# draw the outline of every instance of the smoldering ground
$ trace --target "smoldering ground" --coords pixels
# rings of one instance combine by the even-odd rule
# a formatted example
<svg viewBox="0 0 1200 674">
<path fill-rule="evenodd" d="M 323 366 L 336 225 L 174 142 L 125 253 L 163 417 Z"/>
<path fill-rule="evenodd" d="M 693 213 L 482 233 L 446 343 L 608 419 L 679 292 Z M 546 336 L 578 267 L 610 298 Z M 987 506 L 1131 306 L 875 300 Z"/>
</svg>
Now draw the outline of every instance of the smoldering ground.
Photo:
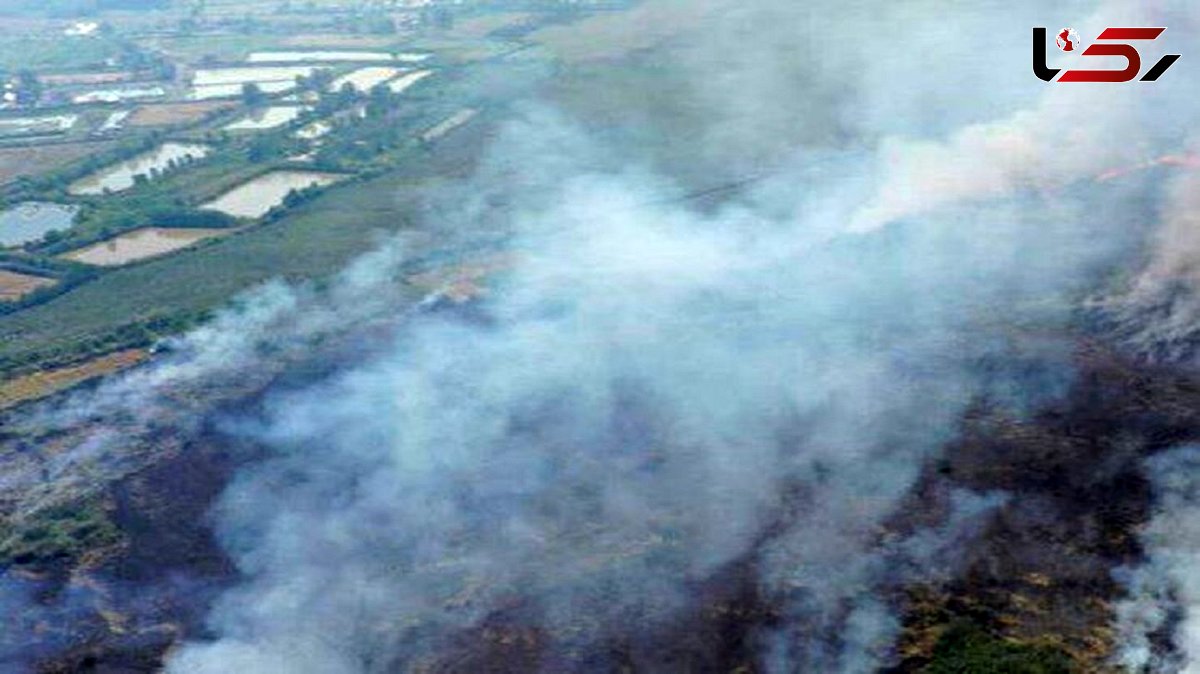
<svg viewBox="0 0 1200 674">
<path fill-rule="evenodd" d="M 1071 378 L 1066 340 L 1023 340 L 1025 332 L 1066 328 L 1078 302 L 1142 252 L 1162 190 L 1150 174 L 1100 189 L 1090 177 L 1181 139 L 1179 89 L 1048 88 L 1028 74 L 1028 27 L 1057 19 L 996 2 L 952 10 L 940 4 L 844 3 L 833 6 L 715 2 L 666 5 L 702 18 L 672 49 L 674 71 L 701 106 L 701 161 L 768 165 L 773 174 L 720 208 L 703 212 L 665 197 L 678 191 L 653 157 L 594 138 L 586 124 L 534 105 L 507 126 L 470 188 L 477 194 L 452 222 L 507 230 L 518 258 L 469 320 L 432 314 L 388 329 L 385 346 L 319 381 L 270 395 L 262 413 L 229 415 L 223 432 L 264 446 L 271 456 L 240 471 L 213 512 L 220 538 L 242 576 L 209 615 L 209 629 L 171 654 L 169 672 L 368 672 L 433 667 L 455 637 L 505 610 L 537 634 L 531 668 L 581 671 L 612 666 L 612 645 L 652 635 L 695 606 L 694 587 L 736 563 L 753 563 L 758 592 L 773 614 L 749 635 L 755 663 L 771 671 L 869 671 L 891 661 L 898 617 L 881 588 L 953 569 L 956 547 L 1004 495 L 959 493 L 942 525 L 896 541 L 886 527 L 926 464 L 953 434 L 964 407 L 981 399 L 1020 410 L 1059 394 Z M 395 287 L 395 257 L 375 256 L 315 297 L 276 285 L 184 340 L 188 348 L 165 364 L 107 388 L 106 405 L 135 404 L 186 378 L 253 371 L 261 343 L 286 343 L 302 351 L 318 326 L 353 323 L 393 308 L 369 303 Z M 1080 1 L 1063 21 L 1085 26 L 1153 16 L 1154 7 Z M 673 666 L 637 648 L 631 666 L 659 672 Z M 509 205 L 503 216 L 483 207 L 497 195 Z M 745 86 L 718 96 L 713 82 Z M 886 45 L 906 56 L 877 58 Z M 704 52 L 720 44 L 726 60 Z"/>
<path fill-rule="evenodd" d="M 793 153 L 783 172 L 716 214 L 700 214 L 659 198 L 670 178 L 626 170 L 591 174 L 574 168 L 605 152 L 551 113 L 511 127 L 498 145 L 492 169 L 550 189 L 514 206 L 513 226 L 522 261 L 488 300 L 484 325 L 429 319 L 397 333 L 392 351 L 309 389 L 277 397 L 264 417 L 236 422 L 234 428 L 276 448 L 279 456 L 243 473 L 218 508 L 222 534 L 248 580 L 219 603 L 211 619 L 216 639 L 184 647 L 171 664 L 176 671 L 216 671 L 228 666 L 295 671 L 375 671 L 426 663 L 452 636 L 516 601 L 529 622 L 551 635 L 543 666 L 587 668 L 569 657 L 636 625 L 649 632 L 687 607 L 689 584 L 750 553 L 759 561 L 763 593 L 777 605 L 781 620 L 757 636 L 761 665 L 785 671 L 864 671 L 887 661 L 896 619 L 870 589 L 889 580 L 880 529 L 970 400 L 979 395 L 1028 399 L 1027 380 L 984 371 L 978 363 L 1007 352 L 1022 325 L 1063 324 L 1073 304 L 1143 232 L 1122 193 L 1081 185 L 1128 149 L 1072 157 L 1071 169 L 1052 175 L 1053 195 L 1024 188 L 1038 173 L 1037 160 L 1053 161 L 1052 128 L 1067 132 L 1066 96 L 1046 96 L 1005 118 L 920 143 L 955 170 L 902 189 L 910 203 L 889 211 L 876 232 L 847 232 L 849 222 L 892 198 L 891 185 L 917 175 L 908 163 L 879 164 L 869 147 Z M 1138 129 L 1148 111 L 1124 97 L 1115 115 L 1102 116 L 1074 137 L 1094 141 L 1119 129 Z M 1050 396 L 1069 374 L 1053 347 L 1042 356 L 1038 393 Z M 490 189 L 486 168 L 477 187 Z"/>
</svg>

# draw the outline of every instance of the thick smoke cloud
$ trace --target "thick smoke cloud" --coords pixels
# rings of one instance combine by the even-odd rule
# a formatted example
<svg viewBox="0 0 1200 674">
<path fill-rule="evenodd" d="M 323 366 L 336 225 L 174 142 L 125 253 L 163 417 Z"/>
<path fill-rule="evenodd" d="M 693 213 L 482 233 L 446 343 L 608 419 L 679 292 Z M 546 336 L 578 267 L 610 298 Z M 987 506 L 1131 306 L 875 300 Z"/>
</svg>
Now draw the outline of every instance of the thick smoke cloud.
<svg viewBox="0 0 1200 674">
<path fill-rule="evenodd" d="M 749 554 L 760 560 L 762 591 L 784 615 L 781 627 L 759 635 L 763 665 L 779 671 L 868 671 L 887 660 L 897 618 L 872 588 L 889 580 L 891 555 L 928 556 L 941 545 L 915 538 L 918 549 L 896 554 L 882 543 L 886 523 L 973 397 L 1021 385 L 978 365 L 1009 351 L 1023 325 L 1064 322 L 1077 298 L 1138 235 L 1121 216 L 1120 200 L 1073 181 L 1101 173 L 1110 157 L 1079 157 L 1051 197 L 1026 190 L 1019 180 L 953 192 L 889 213 L 889 226 L 853 227 L 856 214 L 894 194 L 887 156 L 863 147 L 795 156 L 805 170 L 779 174 L 734 204 L 707 215 L 661 199 L 669 179 L 637 170 L 599 173 L 573 168 L 555 147 L 589 156 L 604 152 L 550 113 L 510 127 L 497 155 L 507 174 L 557 177 L 557 187 L 515 207 L 513 246 L 521 259 L 474 320 L 426 317 L 395 332 L 393 348 L 321 383 L 276 396 L 263 417 L 233 421 L 230 429 L 273 448 L 275 457 L 241 474 L 218 508 L 221 536 L 247 579 L 218 604 L 210 622 L 217 639 L 190 643 L 173 658 L 171 671 L 367 672 L 418 666 L 459 633 L 513 602 L 565 652 L 605 639 L 632 623 L 649 632 L 688 606 L 690 584 Z M 984 170 L 988 153 L 1007 152 L 1005 145 L 960 143 L 952 136 L 929 141 L 956 171 Z M 1133 134 L 1132 116 L 1116 115 L 1105 123 Z"/>
<path fill-rule="evenodd" d="M 1119 634 L 1123 646 L 1118 656 L 1118 663 L 1135 672 L 1193 672 L 1200 666 L 1200 585 L 1196 581 L 1200 576 L 1200 447 L 1186 445 L 1161 454 L 1148 461 L 1146 471 L 1155 485 L 1157 499 L 1155 514 L 1140 536 L 1147 553 L 1146 563 L 1135 569 L 1122 569 L 1118 575 L 1128 588 L 1129 596 L 1117 609 Z"/>
<path fill-rule="evenodd" d="M 276 457 L 243 473 L 218 508 L 222 537 L 248 580 L 219 603 L 212 618 L 218 641 L 189 645 L 173 660 L 173 672 L 226 671 L 232 663 L 256 671 L 362 672 L 415 663 L 513 597 L 521 597 L 544 627 L 593 641 L 631 623 L 653 628 L 687 604 L 687 586 L 742 556 L 761 550 L 764 590 L 793 618 L 780 633 L 762 636 L 780 670 L 862 671 L 886 655 L 896 621 L 869 589 L 887 577 L 881 529 L 973 395 L 992 383 L 975 364 L 1004 347 L 1005 329 L 989 320 L 996 310 L 1029 320 L 1051 318 L 1106 251 L 1080 242 L 1107 233 L 1046 206 L 1022 217 L 1013 202 L 898 226 L 878 235 L 845 234 L 810 240 L 805 222 L 766 221 L 743 206 L 705 217 L 677 205 L 653 205 L 638 176 L 582 175 L 566 181 L 550 208 L 525 215 L 516 245 L 522 259 L 485 307 L 486 321 L 422 318 L 396 334 L 392 349 L 321 384 L 275 397 L 263 419 L 237 421 L 232 429 L 276 449 Z M 545 117 L 510 133 L 549 133 Z M 845 628 L 844 645 L 811 638 Z M 1034 240 L 1053 253 L 1039 262 Z"/>
</svg>

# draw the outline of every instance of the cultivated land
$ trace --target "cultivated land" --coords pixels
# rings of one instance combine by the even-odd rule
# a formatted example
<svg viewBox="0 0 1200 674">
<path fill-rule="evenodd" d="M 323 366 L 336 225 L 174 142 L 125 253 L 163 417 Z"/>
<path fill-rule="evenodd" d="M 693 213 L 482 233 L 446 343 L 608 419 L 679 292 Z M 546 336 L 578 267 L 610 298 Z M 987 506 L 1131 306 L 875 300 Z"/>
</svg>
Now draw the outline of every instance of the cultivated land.
<svg viewBox="0 0 1200 674">
<path fill-rule="evenodd" d="M 49 278 L 0 270 L 0 300 L 10 301 L 15 300 L 37 289 L 54 285 L 55 281 Z"/>
<path fill-rule="evenodd" d="M 150 354 L 144 349 L 129 349 L 112 353 L 75 365 L 35 372 L 30 374 L 12 378 L 0 383 L 0 408 L 6 408 L 28 401 L 37 399 L 112 373 L 132 367 L 146 360 Z"/>
<path fill-rule="evenodd" d="M 127 123 L 133 126 L 159 126 L 194 123 L 201 120 L 208 115 L 223 110 L 235 107 L 235 104 L 224 101 L 205 101 L 200 102 L 155 104 L 140 106 L 134 110 Z"/>
<path fill-rule="evenodd" d="M 73 226 L 0 252 L 0 271 L 13 275 L 0 305 L 0 377 L 12 377 L 80 363 L 177 332 L 243 290 L 273 278 L 320 278 L 377 243 L 381 234 L 414 228 L 415 214 L 446 179 L 472 165 L 488 129 L 511 99 L 536 85 L 548 71 L 541 62 L 504 59 L 530 46 L 502 30 L 518 27 L 522 35 L 543 22 L 562 24 L 587 13 L 460 10 L 447 25 L 421 12 L 380 14 L 369 20 L 353 9 L 317 2 L 317 10 L 281 11 L 277 3 L 251 2 L 234 7 L 211 3 L 199 14 L 167 5 L 160 11 L 112 14 L 98 33 L 82 37 L 62 34 L 72 24 L 33 17 L 0 19 L 0 25 L 19 25 L 38 43 L 60 43 L 4 80 L 17 86 L 23 98 L 0 109 L 9 126 L 37 117 L 69 116 L 74 122 L 50 136 L 0 143 L 0 208 L 33 200 L 79 206 Z M 335 178 L 310 187 L 307 180 L 293 181 L 261 204 L 223 207 L 230 195 L 260 192 L 259 181 L 276 182 L 301 170 Z M 261 94 L 243 90 L 241 82 L 257 73 L 256 53 L 287 53 L 288 80 L 257 81 Z M 226 98 L 193 102 L 196 84 L 237 79 Z M 25 38 L 0 42 L 0 63 L 31 45 Z M 246 124 L 280 108 L 297 114 L 270 124 Z M 205 146 L 204 157 L 164 153 L 161 148 Z M 413 231 L 413 246 L 429 245 L 430 238 Z M 381 63 L 379 54 L 404 56 Z M 269 79 L 282 70 L 260 70 Z"/>
<path fill-rule="evenodd" d="M 32 177 L 57 169 L 82 158 L 111 149 L 115 145 L 111 140 L 98 142 L 80 142 L 6 147 L 0 145 L 0 184 L 7 183 L 21 176 Z"/>
</svg>

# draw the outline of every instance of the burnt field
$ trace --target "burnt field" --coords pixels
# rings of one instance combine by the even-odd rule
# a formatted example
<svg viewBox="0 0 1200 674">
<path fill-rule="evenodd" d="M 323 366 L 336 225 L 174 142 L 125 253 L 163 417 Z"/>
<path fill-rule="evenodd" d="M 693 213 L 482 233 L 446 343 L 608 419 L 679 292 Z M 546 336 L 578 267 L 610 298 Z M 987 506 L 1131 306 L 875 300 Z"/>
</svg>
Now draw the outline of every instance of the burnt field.
<svg viewBox="0 0 1200 674">
<path fill-rule="evenodd" d="M 1113 606 L 1125 594 L 1112 573 L 1143 558 L 1136 532 L 1150 516 L 1151 490 L 1140 468 L 1146 456 L 1200 436 L 1200 382 L 1194 376 L 1128 359 L 1092 339 L 1079 337 L 1074 348 L 1078 377 L 1065 397 L 1016 419 L 981 401 L 966 413 L 940 458 L 929 461 L 899 511 L 874 534 L 886 541 L 948 524 L 955 489 L 1006 493 L 1003 503 L 978 516 L 943 563 L 936 580 L 906 578 L 904 551 L 893 549 L 895 567 L 878 587 L 904 623 L 888 672 L 940 671 L 951 659 L 945 644 L 968 630 L 987 658 L 1003 652 L 1018 666 L 1047 666 L 1039 671 L 1107 671 L 1114 653 Z M 197 424 L 146 430 L 159 452 L 144 465 L 87 497 L 85 506 L 100 513 L 108 537 L 93 547 L 40 556 L 34 551 L 18 552 L 8 560 L 9 591 L 25 592 L 30 603 L 14 631 L 6 632 L 7 648 L 38 634 L 38 648 L 18 653 L 5 649 L 7 663 L 25 660 L 38 672 L 157 671 L 172 645 L 208 635 L 204 620 L 216 597 L 242 576 L 216 539 L 211 512 L 238 469 L 266 459 L 271 451 L 221 431 L 222 418 L 256 416 L 270 397 L 337 377 L 338 365 L 396 328 L 382 328 L 341 342 L 307 364 L 295 363 L 265 388 L 223 400 Z M 764 591 L 759 573 L 774 536 L 806 507 L 803 485 L 772 506 L 772 520 L 743 554 L 687 582 L 690 601 L 667 621 L 648 623 L 635 605 L 616 612 L 626 627 L 596 624 L 583 615 L 564 621 L 549 617 L 541 604 L 515 590 L 488 604 L 471 624 L 441 635 L 420 660 L 401 668 L 443 672 L 605 671 L 615 662 L 630 672 L 761 671 L 761 642 L 787 617 L 787 602 Z M 672 555 L 672 542 L 660 540 L 613 549 L 592 561 L 596 567 L 622 568 L 631 556 Z M 443 309 L 469 322 L 474 311 Z M 447 602 L 470 601 L 472 586 Z M 606 603 L 604 594 L 577 601 Z M 504 582 L 481 576 L 474 583 Z M 836 645 L 838 633 L 821 637 Z"/>
</svg>

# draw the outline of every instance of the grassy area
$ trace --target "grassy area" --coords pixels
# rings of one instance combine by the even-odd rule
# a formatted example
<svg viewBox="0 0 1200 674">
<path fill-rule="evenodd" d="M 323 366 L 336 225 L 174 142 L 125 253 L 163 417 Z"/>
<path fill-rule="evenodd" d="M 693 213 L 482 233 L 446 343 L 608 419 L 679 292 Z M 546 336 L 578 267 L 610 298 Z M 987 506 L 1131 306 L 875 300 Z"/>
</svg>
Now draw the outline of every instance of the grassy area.
<svg viewBox="0 0 1200 674">
<path fill-rule="evenodd" d="M 68 39 L 61 36 L 32 37 L 17 35 L 0 35 L 0 69 L 14 71 L 22 69 L 49 70 L 69 70 L 102 67 L 107 59 L 116 58 L 121 52 L 119 44 L 114 40 L 97 37 Z"/>
<path fill-rule="evenodd" d="M 36 372 L 0 383 L 0 409 L 16 405 L 24 401 L 37 399 L 93 379 L 126 369 L 143 361 L 150 354 L 144 349 L 129 349 L 120 351 L 77 365 Z"/>
<path fill-rule="evenodd" d="M 7 564 L 23 565 L 73 557 L 117 543 L 120 539 L 120 533 L 109 517 L 102 503 L 94 501 L 50 507 L 34 514 L 26 521 L 14 525 L 8 524 L 0 525 L 0 565 Z"/>
<path fill-rule="evenodd" d="M 21 147 L 0 147 L 0 184 L 8 182 L 22 176 L 30 177 L 60 168 L 72 162 L 92 155 L 109 151 L 116 146 L 116 141 L 99 141 L 36 145 Z"/>
<path fill-rule="evenodd" d="M 197 64 L 208 58 L 220 61 L 235 61 L 242 60 L 252 51 L 281 47 L 286 44 L 287 35 L 196 35 L 149 39 L 145 42 L 150 48 L 164 52 L 169 56 L 187 63 Z"/>
<path fill-rule="evenodd" d="M 1071 674 L 1074 670 L 1071 659 L 1061 650 L 1052 646 L 1017 643 L 992 635 L 976 625 L 964 622 L 952 625 L 938 641 L 929 664 L 921 670 L 922 674 Z"/>
</svg>

